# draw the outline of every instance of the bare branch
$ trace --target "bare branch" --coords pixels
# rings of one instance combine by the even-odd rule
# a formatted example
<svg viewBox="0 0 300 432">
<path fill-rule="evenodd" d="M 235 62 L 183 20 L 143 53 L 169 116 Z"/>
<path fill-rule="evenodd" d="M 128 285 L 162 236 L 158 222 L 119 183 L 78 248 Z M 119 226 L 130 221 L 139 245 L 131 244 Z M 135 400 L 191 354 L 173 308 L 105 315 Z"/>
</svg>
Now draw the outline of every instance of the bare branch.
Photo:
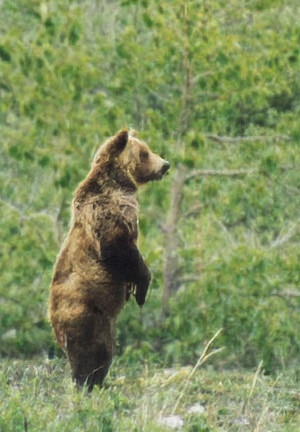
<svg viewBox="0 0 300 432">
<path fill-rule="evenodd" d="M 4 204 L 12 211 L 16 212 L 19 216 L 21 222 L 30 220 L 39 217 L 45 217 L 49 219 L 53 222 L 54 216 L 55 215 L 50 214 L 47 208 L 43 209 L 40 209 L 39 211 L 28 213 L 30 214 L 25 214 L 25 208 L 27 208 L 27 206 L 22 208 L 23 207 L 19 204 L 13 203 L 6 200 L 0 197 L 0 201 Z"/>
<path fill-rule="evenodd" d="M 289 191 L 290 191 L 295 194 L 299 195 L 300 193 L 300 188 L 294 187 L 295 186 L 285 185 L 285 188 Z"/>
<path fill-rule="evenodd" d="M 277 297 L 283 300 L 291 310 L 299 310 L 299 308 L 297 305 L 298 302 L 294 301 L 299 299 L 300 297 L 300 291 L 298 288 L 292 287 L 288 287 L 282 290 L 275 290 L 270 293 L 271 296 L 276 297 Z"/>
<path fill-rule="evenodd" d="M 43 218 L 48 219 L 52 226 L 56 235 L 56 240 L 59 247 L 62 241 L 63 235 L 63 231 L 60 220 L 64 205 L 66 200 L 62 199 L 61 204 L 58 208 L 55 209 L 55 212 L 51 212 L 46 208 L 33 212 L 29 212 L 27 209 L 28 205 L 21 206 L 19 203 L 14 203 L 0 197 L 0 201 L 8 208 L 12 211 L 18 214 L 19 218 L 19 223 L 21 224 L 24 222 L 30 221 L 37 218 Z"/>
<path fill-rule="evenodd" d="M 242 136 L 236 137 L 220 136 L 212 134 L 206 134 L 205 137 L 210 140 L 221 144 L 236 144 L 242 142 L 268 141 L 290 141 L 291 139 L 289 136 L 285 135 L 262 136 Z"/>
<path fill-rule="evenodd" d="M 188 283 L 195 282 L 199 282 L 200 275 L 198 275 L 194 274 L 196 275 L 185 276 L 187 277 L 182 277 L 178 279 L 178 285 L 182 285 Z"/>
<path fill-rule="evenodd" d="M 211 92 L 198 92 L 197 95 L 198 97 L 202 97 L 206 99 L 207 100 L 216 100 L 220 98 L 220 94 Z"/>
<path fill-rule="evenodd" d="M 201 79 L 212 75 L 216 72 L 210 71 L 205 71 L 207 72 L 203 72 L 196 75 L 192 78 L 192 84 L 198 83 L 197 82 Z"/>
<path fill-rule="evenodd" d="M 281 246 L 285 243 L 287 242 L 298 233 L 298 224 L 292 224 L 289 228 L 287 232 L 285 233 L 281 232 L 284 230 L 281 231 L 279 235 L 274 242 L 272 242 L 271 246 L 269 247 L 274 248 Z"/>
<path fill-rule="evenodd" d="M 186 212 L 181 216 L 185 219 L 198 215 L 201 211 L 202 210 L 202 206 L 199 204 L 193 207 L 187 212 Z"/>
<path fill-rule="evenodd" d="M 13 211 L 19 214 L 20 216 L 23 212 L 21 206 L 18 204 L 12 203 L 0 197 L 0 201 Z"/>
<path fill-rule="evenodd" d="M 227 176 L 231 177 L 235 177 L 246 176 L 251 174 L 255 172 L 257 172 L 257 170 L 253 169 L 252 170 L 244 169 L 237 169 L 233 170 L 227 169 L 220 170 L 210 169 L 201 169 L 197 170 L 194 170 L 189 173 L 185 178 L 185 182 L 187 182 L 192 179 L 196 177 L 216 176 L 227 177 Z"/>
<path fill-rule="evenodd" d="M 231 233 L 230 232 L 222 222 L 221 220 L 217 218 L 213 215 L 213 219 L 222 230 L 225 234 L 227 238 L 233 246 L 234 245 L 236 244 L 236 243 Z"/>
<path fill-rule="evenodd" d="M 286 288 L 285 290 L 281 291 L 276 290 L 271 293 L 272 296 L 275 296 L 285 298 L 295 298 L 300 297 L 300 290 L 299 290 L 295 288 Z"/>
</svg>

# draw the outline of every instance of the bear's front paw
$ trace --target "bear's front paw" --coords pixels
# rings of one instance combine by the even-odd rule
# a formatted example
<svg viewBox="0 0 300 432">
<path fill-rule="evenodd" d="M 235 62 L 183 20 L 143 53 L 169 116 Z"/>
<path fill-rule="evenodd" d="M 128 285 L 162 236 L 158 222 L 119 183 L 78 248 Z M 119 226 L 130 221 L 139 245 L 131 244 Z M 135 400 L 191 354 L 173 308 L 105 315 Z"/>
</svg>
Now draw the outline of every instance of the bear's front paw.
<svg viewBox="0 0 300 432">
<path fill-rule="evenodd" d="M 135 297 L 136 301 L 139 306 L 143 306 L 144 305 L 148 289 L 151 279 L 151 274 L 149 270 L 147 268 L 147 272 L 144 277 L 143 280 L 139 281 L 136 286 L 136 290 Z"/>
</svg>

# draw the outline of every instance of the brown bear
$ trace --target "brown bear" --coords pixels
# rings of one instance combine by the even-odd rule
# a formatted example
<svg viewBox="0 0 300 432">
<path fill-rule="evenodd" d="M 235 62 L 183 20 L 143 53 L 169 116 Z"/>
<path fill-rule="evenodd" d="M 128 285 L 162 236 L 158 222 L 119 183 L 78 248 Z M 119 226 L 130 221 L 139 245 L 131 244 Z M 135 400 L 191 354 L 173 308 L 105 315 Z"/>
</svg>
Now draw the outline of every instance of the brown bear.
<svg viewBox="0 0 300 432">
<path fill-rule="evenodd" d="M 138 187 L 150 181 L 161 179 L 170 167 L 168 162 L 150 151 L 149 147 L 139 139 L 134 131 L 123 130 L 102 145 L 96 154 L 90 171 L 85 180 L 80 183 L 74 195 L 70 228 L 56 261 L 53 274 L 50 298 L 50 317 L 58 343 L 66 352 L 71 365 L 73 378 L 80 389 L 85 383 L 90 391 L 95 384 L 101 385 L 107 373 L 112 360 L 113 344 L 113 331 L 115 320 L 131 293 L 135 296 L 136 302 L 140 307 L 144 304 L 151 275 L 137 247 L 138 227 L 138 205 L 136 194 Z"/>
</svg>

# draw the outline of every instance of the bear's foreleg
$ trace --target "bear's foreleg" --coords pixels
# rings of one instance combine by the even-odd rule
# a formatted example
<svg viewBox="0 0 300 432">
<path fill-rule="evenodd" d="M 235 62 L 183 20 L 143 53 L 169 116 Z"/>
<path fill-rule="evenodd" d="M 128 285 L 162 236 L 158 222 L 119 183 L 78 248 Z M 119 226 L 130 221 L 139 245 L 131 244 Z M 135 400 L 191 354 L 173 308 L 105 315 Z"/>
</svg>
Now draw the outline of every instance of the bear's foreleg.
<svg viewBox="0 0 300 432">
<path fill-rule="evenodd" d="M 146 297 L 151 278 L 151 274 L 142 257 L 137 247 L 134 243 L 125 247 L 121 247 L 116 244 L 111 243 L 109 244 L 102 241 L 101 246 L 102 264 L 110 271 L 114 274 L 117 274 L 122 279 L 129 283 L 133 283 L 136 287 L 136 293 L 135 295 L 137 304 L 141 306 L 145 303 Z"/>
<path fill-rule="evenodd" d="M 136 301 L 139 306 L 142 306 L 145 302 L 146 297 L 148 289 L 151 279 L 151 274 L 142 257 L 139 252 L 139 260 L 137 276 L 135 283 L 136 283 L 136 291 L 135 295 Z"/>
</svg>

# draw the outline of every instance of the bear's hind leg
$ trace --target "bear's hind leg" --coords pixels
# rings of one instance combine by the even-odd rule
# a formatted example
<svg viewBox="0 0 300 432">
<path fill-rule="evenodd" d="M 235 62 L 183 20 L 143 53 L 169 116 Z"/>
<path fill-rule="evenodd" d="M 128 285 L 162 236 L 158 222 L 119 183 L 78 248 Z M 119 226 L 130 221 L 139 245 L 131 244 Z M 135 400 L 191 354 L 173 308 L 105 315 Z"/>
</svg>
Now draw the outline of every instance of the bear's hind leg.
<svg viewBox="0 0 300 432">
<path fill-rule="evenodd" d="M 72 377 L 76 384 L 78 390 L 81 390 L 86 384 L 88 391 L 92 391 L 94 385 L 102 386 L 104 380 L 108 372 L 111 362 L 111 353 L 107 349 L 104 343 L 98 346 L 93 346 L 93 350 L 87 350 L 84 355 L 76 357 L 75 361 L 71 361 L 70 355 L 69 357 L 72 369 Z"/>
<path fill-rule="evenodd" d="M 88 390 L 91 391 L 95 385 L 101 386 L 108 371 L 112 360 L 112 332 L 110 320 L 104 316 L 101 312 L 97 310 L 84 319 L 84 323 L 78 323 L 77 332 L 73 327 L 73 332 L 67 336 L 67 351 L 72 370 L 72 375 L 78 389 L 82 389 L 84 385 L 87 385 Z"/>
</svg>

